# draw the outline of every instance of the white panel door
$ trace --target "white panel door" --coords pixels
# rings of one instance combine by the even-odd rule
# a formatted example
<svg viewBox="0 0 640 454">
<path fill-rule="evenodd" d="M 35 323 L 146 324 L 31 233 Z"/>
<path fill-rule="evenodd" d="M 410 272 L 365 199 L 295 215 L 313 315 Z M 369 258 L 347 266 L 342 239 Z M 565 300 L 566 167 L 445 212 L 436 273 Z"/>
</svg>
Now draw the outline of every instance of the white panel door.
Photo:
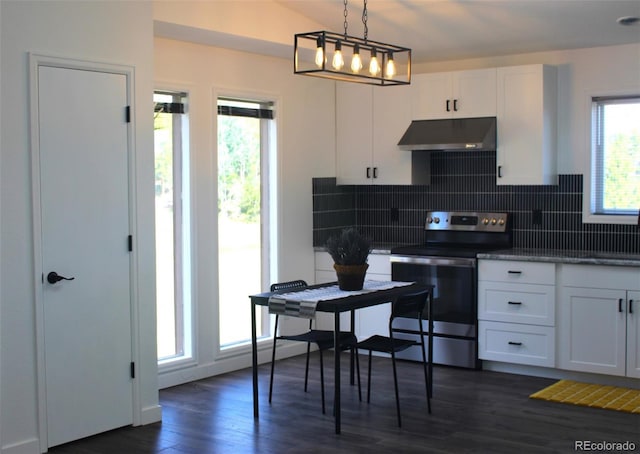
<svg viewBox="0 0 640 454">
<path fill-rule="evenodd" d="M 129 221 L 128 145 L 126 116 L 127 96 L 127 75 L 40 65 L 38 72 L 38 112 L 43 288 L 43 310 L 47 446 L 52 446 L 133 423 L 133 406 L 131 368 L 132 357 L 130 252 L 128 247 Z M 73 279 L 50 283 L 46 277 L 52 272 Z"/>
<path fill-rule="evenodd" d="M 627 364 L 626 375 L 630 377 L 640 378 L 640 291 L 629 291 L 627 294 Z"/>
<path fill-rule="evenodd" d="M 568 287 L 563 287 L 560 293 L 559 329 L 559 367 L 564 369 L 621 376 L 625 376 L 626 341 L 626 314 L 624 308 L 627 292 L 620 290 Z"/>
</svg>

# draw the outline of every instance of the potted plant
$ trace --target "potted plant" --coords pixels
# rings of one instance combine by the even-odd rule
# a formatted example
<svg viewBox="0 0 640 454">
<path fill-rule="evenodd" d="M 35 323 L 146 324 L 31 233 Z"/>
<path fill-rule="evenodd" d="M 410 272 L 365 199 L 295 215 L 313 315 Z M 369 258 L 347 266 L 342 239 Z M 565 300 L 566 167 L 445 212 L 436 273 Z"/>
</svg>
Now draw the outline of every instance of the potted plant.
<svg viewBox="0 0 640 454">
<path fill-rule="evenodd" d="M 330 237 L 326 243 L 326 249 L 333 259 L 340 290 L 361 290 L 363 287 L 365 274 L 369 266 L 367 262 L 368 256 L 371 250 L 371 243 L 369 239 L 363 236 L 354 228 L 345 228 L 339 235 Z"/>
</svg>

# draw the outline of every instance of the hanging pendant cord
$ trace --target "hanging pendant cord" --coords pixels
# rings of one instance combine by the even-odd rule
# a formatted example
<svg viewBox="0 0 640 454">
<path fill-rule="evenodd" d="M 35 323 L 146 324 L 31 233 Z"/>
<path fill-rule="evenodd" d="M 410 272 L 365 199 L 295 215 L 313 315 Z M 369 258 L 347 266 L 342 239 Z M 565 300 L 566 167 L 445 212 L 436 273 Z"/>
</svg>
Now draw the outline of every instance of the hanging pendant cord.
<svg viewBox="0 0 640 454">
<path fill-rule="evenodd" d="M 348 24 L 347 19 L 348 13 L 347 4 L 348 0 L 344 0 L 344 14 L 343 12 L 344 18 L 344 39 L 347 40 L 348 38 L 348 32 L 347 34 Z"/>
<path fill-rule="evenodd" d="M 362 20 L 364 27 L 364 41 L 366 42 L 368 38 L 368 30 L 367 21 L 368 17 L 367 8 L 367 0 L 364 0 L 364 4 L 362 16 Z M 346 4 L 346 0 L 345 0 L 345 4 Z"/>
</svg>

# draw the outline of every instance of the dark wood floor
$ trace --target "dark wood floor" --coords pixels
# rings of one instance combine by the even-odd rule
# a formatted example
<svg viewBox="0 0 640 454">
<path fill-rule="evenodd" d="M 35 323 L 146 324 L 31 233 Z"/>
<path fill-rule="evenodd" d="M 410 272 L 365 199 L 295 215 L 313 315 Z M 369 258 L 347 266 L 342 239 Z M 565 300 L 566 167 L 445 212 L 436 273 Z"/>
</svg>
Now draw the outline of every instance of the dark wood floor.
<svg viewBox="0 0 640 454">
<path fill-rule="evenodd" d="M 550 384 L 553 380 L 491 372 L 466 370 L 436 366 L 434 372 L 433 414 L 427 414 L 421 370 L 418 363 L 400 362 L 399 367 L 403 428 L 397 428 L 390 361 L 374 357 L 372 399 L 370 404 L 358 401 L 357 387 L 349 387 L 347 374 L 343 383 L 343 416 L 342 435 L 335 434 L 329 396 L 327 415 L 321 415 L 317 357 L 312 358 L 312 380 L 308 394 L 303 391 L 304 356 L 277 362 L 274 402 L 268 405 L 268 365 L 260 366 L 260 420 L 255 422 L 252 412 L 251 370 L 247 369 L 163 390 L 159 393 L 164 416 L 162 422 L 142 427 L 120 429 L 54 448 L 49 451 L 56 454 L 70 453 L 103 454 L 162 453 L 166 454 L 247 453 L 271 454 L 296 453 L 509 453 L 573 453 L 576 441 L 607 442 L 632 441 L 640 452 L 640 416 L 617 412 L 550 403 L 529 399 L 528 395 Z M 332 368 L 326 365 L 327 396 L 332 395 Z M 360 364 L 366 367 L 366 357 Z"/>
</svg>

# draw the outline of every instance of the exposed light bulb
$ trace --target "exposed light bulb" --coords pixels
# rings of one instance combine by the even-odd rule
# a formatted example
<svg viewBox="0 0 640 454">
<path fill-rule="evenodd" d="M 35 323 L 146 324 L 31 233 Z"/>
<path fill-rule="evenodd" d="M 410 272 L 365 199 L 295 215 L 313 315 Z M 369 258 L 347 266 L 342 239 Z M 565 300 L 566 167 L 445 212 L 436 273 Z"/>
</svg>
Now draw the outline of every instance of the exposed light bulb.
<svg viewBox="0 0 640 454">
<path fill-rule="evenodd" d="M 396 74 L 396 66 L 393 57 L 393 53 L 389 52 L 388 60 L 386 65 L 385 74 L 387 78 L 393 78 Z"/>
<path fill-rule="evenodd" d="M 359 53 L 360 49 L 358 44 L 356 44 L 354 48 L 354 52 L 352 58 L 351 64 L 351 68 L 352 72 L 357 73 L 362 69 L 363 65 L 362 66 L 362 61 Z"/>
<path fill-rule="evenodd" d="M 375 48 L 373 48 L 371 52 L 371 58 L 369 66 L 369 71 L 372 76 L 377 76 L 380 72 L 380 66 L 377 57 L 377 53 Z"/>
<path fill-rule="evenodd" d="M 342 69 L 344 65 L 344 59 L 341 50 L 341 44 L 340 40 L 338 40 L 335 45 L 335 52 L 333 57 L 332 64 L 333 68 L 338 71 Z"/>
<path fill-rule="evenodd" d="M 317 67 L 322 68 L 322 67 L 324 63 L 324 58 L 323 41 L 321 37 L 320 36 L 317 40 L 317 47 L 315 57 L 315 63 Z"/>
</svg>

